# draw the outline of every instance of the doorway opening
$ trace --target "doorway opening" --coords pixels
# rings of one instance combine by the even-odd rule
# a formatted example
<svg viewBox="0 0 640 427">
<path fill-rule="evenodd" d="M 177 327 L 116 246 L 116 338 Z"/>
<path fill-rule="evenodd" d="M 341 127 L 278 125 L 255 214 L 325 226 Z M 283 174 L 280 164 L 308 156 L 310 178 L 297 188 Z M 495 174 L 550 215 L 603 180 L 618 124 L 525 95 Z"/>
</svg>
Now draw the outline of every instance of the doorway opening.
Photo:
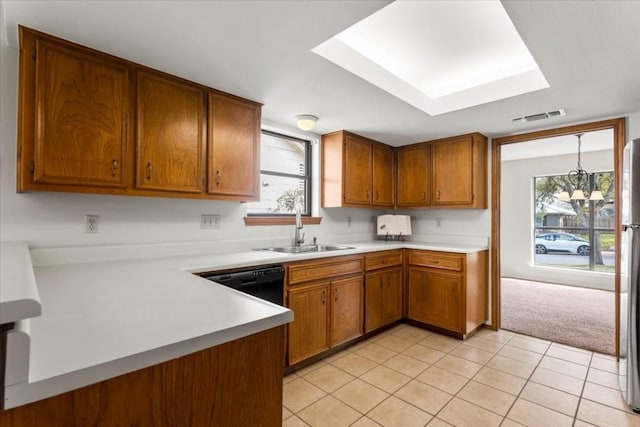
<svg viewBox="0 0 640 427">
<path fill-rule="evenodd" d="M 624 145 L 624 118 L 493 139 L 492 281 L 492 327 L 507 328 L 529 335 L 601 352 L 617 354 L 619 271 L 619 241 L 620 214 L 614 195 L 619 194 L 622 153 Z M 566 179 L 568 173 L 576 168 L 576 134 L 582 134 L 582 162 L 588 172 L 580 185 L 585 194 L 584 199 L 567 196 L 578 187 L 575 182 Z M 569 341 L 563 336 L 575 338 Z"/>
</svg>

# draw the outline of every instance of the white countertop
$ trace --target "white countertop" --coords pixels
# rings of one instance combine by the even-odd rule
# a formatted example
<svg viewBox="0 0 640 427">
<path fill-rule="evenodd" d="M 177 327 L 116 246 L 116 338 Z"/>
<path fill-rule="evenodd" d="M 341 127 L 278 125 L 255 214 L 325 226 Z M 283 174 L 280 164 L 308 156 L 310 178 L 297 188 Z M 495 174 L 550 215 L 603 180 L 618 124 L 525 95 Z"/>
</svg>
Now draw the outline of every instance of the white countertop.
<svg viewBox="0 0 640 427">
<path fill-rule="evenodd" d="M 15 407 L 162 362 L 287 323 L 294 319 L 290 310 L 238 292 L 191 274 L 201 272 L 261 265 L 278 264 L 292 261 L 403 248 L 469 253 L 487 249 L 481 246 L 464 245 L 427 244 L 416 242 L 383 242 L 377 241 L 342 245 L 354 246 L 354 249 L 318 253 L 284 254 L 266 251 L 244 251 L 151 259 L 69 263 L 36 266 L 32 269 L 43 314 L 29 320 L 28 334 L 30 338 L 28 381 L 16 383 L 5 387 L 5 408 Z"/>
</svg>

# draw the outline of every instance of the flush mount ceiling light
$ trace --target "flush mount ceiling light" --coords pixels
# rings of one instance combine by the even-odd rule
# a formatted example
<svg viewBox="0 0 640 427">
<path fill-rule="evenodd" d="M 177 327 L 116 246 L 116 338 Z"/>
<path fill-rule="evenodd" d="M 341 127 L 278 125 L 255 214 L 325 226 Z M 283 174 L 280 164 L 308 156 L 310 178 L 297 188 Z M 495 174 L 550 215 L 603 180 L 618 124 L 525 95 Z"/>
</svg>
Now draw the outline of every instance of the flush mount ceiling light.
<svg viewBox="0 0 640 427">
<path fill-rule="evenodd" d="M 316 123 L 318 119 L 319 118 L 313 115 L 297 115 L 296 118 L 296 123 L 299 129 L 303 130 L 304 131 L 309 131 L 315 128 Z"/>
<path fill-rule="evenodd" d="M 432 116 L 550 87 L 499 0 L 484 1 L 395 1 L 311 50 Z"/>
</svg>

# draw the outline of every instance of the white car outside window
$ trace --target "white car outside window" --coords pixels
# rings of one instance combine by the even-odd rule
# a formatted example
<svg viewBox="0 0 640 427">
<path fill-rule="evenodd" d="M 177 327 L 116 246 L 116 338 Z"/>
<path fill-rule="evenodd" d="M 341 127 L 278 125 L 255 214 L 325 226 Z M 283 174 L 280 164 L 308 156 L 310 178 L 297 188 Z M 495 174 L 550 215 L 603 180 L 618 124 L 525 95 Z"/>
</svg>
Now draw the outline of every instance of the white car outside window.
<svg viewBox="0 0 640 427">
<path fill-rule="evenodd" d="M 550 252 L 556 252 L 573 253 L 585 256 L 589 254 L 589 242 L 583 238 L 567 233 L 543 233 L 535 236 L 535 250 L 537 254 L 544 254 Z"/>
</svg>

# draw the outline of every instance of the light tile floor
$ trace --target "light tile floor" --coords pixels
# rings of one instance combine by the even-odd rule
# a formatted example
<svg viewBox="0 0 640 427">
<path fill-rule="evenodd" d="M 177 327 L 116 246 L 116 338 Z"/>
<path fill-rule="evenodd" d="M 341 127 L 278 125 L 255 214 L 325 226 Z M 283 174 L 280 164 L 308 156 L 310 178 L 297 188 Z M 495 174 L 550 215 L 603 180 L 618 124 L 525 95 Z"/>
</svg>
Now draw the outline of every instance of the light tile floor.
<svg viewBox="0 0 640 427">
<path fill-rule="evenodd" d="M 629 410 L 622 400 L 617 381 L 617 361 L 612 357 L 504 331 L 482 330 L 464 342 L 407 325 L 402 324 L 291 374 L 284 378 L 283 426 L 357 426 L 498 427 L 530 426 L 535 427 L 640 426 L 640 417 Z"/>
</svg>

